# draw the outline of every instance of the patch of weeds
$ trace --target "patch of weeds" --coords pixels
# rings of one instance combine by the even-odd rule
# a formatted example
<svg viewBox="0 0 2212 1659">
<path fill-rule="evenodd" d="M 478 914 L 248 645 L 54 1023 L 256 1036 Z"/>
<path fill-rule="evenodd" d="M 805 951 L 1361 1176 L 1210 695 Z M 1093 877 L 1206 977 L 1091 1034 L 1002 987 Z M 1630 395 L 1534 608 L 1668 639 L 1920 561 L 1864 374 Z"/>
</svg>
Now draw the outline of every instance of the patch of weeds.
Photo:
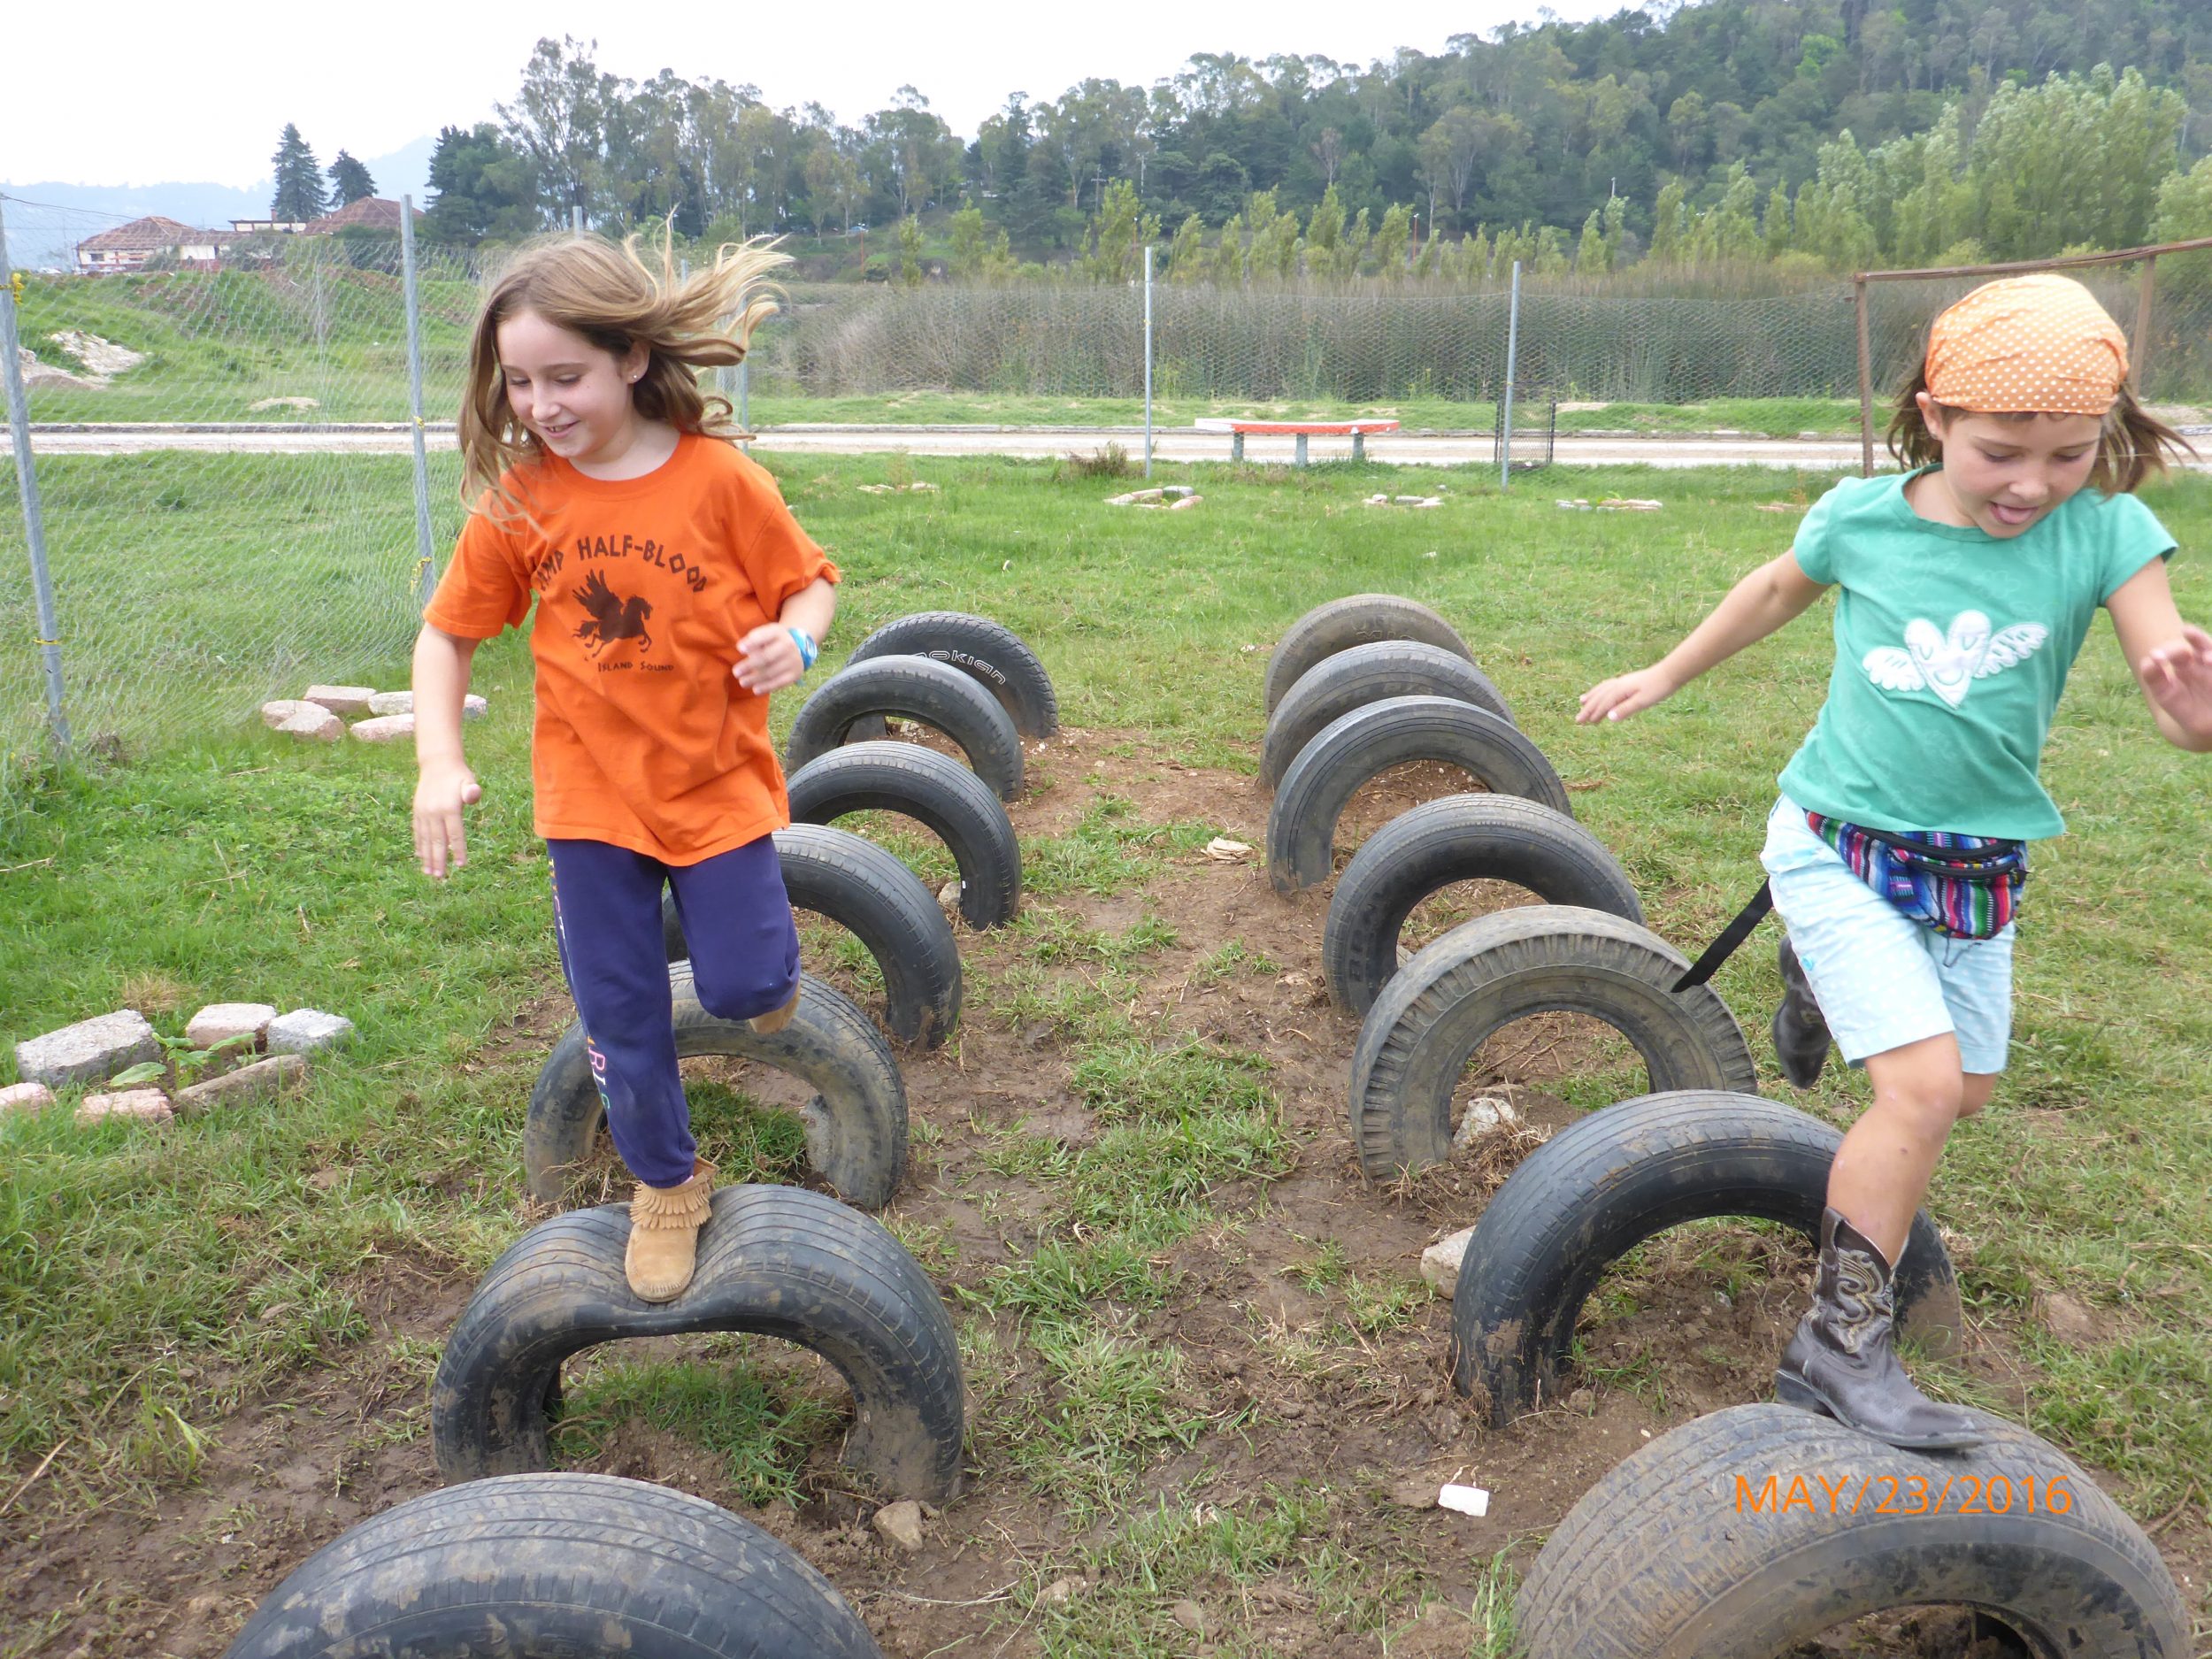
<svg viewBox="0 0 2212 1659">
<path fill-rule="evenodd" d="M 741 1360 L 719 1366 L 693 1363 L 602 1363 L 568 1389 L 553 1435 L 557 1454 L 563 1463 L 590 1461 L 602 1454 L 607 1437 L 624 1420 L 641 1420 L 653 1429 L 672 1433 L 722 1458 L 731 1481 L 749 1505 L 799 1502 L 798 1473 L 811 1448 L 835 1430 L 841 1413 L 827 1402 Z"/>
<path fill-rule="evenodd" d="M 978 1001 L 996 1019 L 1016 1030 L 1041 1025 L 1064 1037 L 1080 1040 L 1122 1027 L 1125 1023 L 1102 990 L 1085 979 L 1046 973 L 1032 963 L 1017 963 L 1000 973 L 974 973 Z"/>
<path fill-rule="evenodd" d="M 1078 824 L 1064 835 L 1033 838 L 1023 844 L 1023 881 L 1025 893 L 1038 898 L 1074 892 L 1106 897 L 1146 882 L 1160 870 L 1167 857 L 1200 848 L 1217 833 L 1210 826 L 1188 823 L 1156 826 L 1137 817 L 1133 804 L 1123 797 L 1101 793 L 1089 803 Z"/>
<path fill-rule="evenodd" d="M 1349 1275 L 1348 1256 L 1341 1241 L 1332 1239 L 1322 1242 L 1315 1255 L 1308 1260 L 1292 1264 L 1286 1270 L 1286 1275 L 1309 1294 L 1317 1294 L 1343 1281 Z"/>
<path fill-rule="evenodd" d="M 1054 463 L 1052 475 L 1056 481 L 1080 480 L 1101 478 L 1118 479 L 1132 476 L 1136 472 L 1125 446 L 1110 441 L 1088 455 L 1071 451 Z"/>
<path fill-rule="evenodd" d="M 1264 953 L 1249 946 L 1240 937 L 1226 942 L 1199 962 L 1192 970 L 1192 978 L 1217 981 L 1240 972 L 1272 977 L 1282 972 L 1280 965 Z"/>
<path fill-rule="evenodd" d="M 1379 1336 L 1410 1327 L 1431 1293 L 1425 1284 L 1392 1279 L 1378 1284 L 1364 1282 L 1356 1275 L 1348 1278 L 1346 1287 L 1348 1318 L 1351 1330 L 1368 1336 Z"/>
<path fill-rule="evenodd" d="M 1285 1172 L 1291 1165 L 1290 1145 L 1272 1109 L 1263 1112 L 1228 1113 L 1217 1118 L 1194 1117 L 1171 1124 L 1128 1124 L 1110 1128 L 1073 1159 L 1067 1202 L 1071 1220 L 1087 1226 L 1111 1225 L 1118 1219 L 1173 1215 L 1193 1223 L 1206 1218 L 1201 1204 L 1215 1186 L 1228 1180 L 1271 1179 Z"/>
<path fill-rule="evenodd" d="M 1056 1385 L 1057 1396 L 1013 1445 L 1011 1461 L 1040 1493 L 1048 1493 L 1079 1517 L 1111 1504 L 1126 1493 L 1150 1455 L 1167 1448 L 1187 1449 L 1203 1431 L 1207 1418 L 1187 1401 L 1182 1386 L 1186 1363 L 1179 1350 L 1147 1345 L 1091 1327 L 1039 1322 L 1028 1334 L 1032 1348 Z"/>
<path fill-rule="evenodd" d="M 687 1080 L 684 1086 L 702 1155 L 716 1164 L 723 1185 L 753 1182 L 784 1185 L 802 1178 L 808 1164 L 804 1125 L 795 1113 L 766 1108 L 747 1094 L 714 1080 Z"/>
<path fill-rule="evenodd" d="M 1261 1055 L 1222 1049 L 1194 1038 L 1163 1050 L 1139 1036 L 1085 1045 L 1071 1074 L 1074 1092 L 1103 1118 L 1155 1121 L 1179 1117 L 1270 1112 L 1274 1100 L 1263 1080 L 1271 1068 Z"/>
<path fill-rule="evenodd" d="M 1079 1659 L 1108 1652 L 1121 1659 L 1181 1659 L 1192 1651 L 1193 1634 L 1174 1621 L 1169 1609 L 1178 1599 L 1194 1599 L 1210 1612 L 1206 1639 L 1219 1654 L 1258 1654 L 1271 1650 L 1263 1627 L 1247 1639 L 1241 1629 L 1252 1621 L 1241 1592 L 1271 1580 L 1297 1600 L 1317 1605 L 1328 1631 L 1346 1629 L 1358 1622 L 1355 1598 L 1378 1577 L 1322 1536 L 1329 1514 L 1324 1494 L 1277 1493 L 1233 1506 L 1163 1498 L 1156 1509 L 1136 1514 L 1103 1542 L 1086 1548 L 1065 1566 L 1084 1575 L 1095 1587 L 1058 1605 L 1036 1600 L 1033 1586 L 1017 1594 L 1046 1659 Z M 1055 1569 L 1036 1574 L 1035 1584 L 1050 1583 Z"/>
<path fill-rule="evenodd" d="M 956 1286 L 956 1294 L 994 1310 L 1065 1322 L 1087 1320 L 1102 1303 L 1116 1302 L 1134 1309 L 1149 1309 L 1164 1302 L 1171 1287 L 1172 1279 L 1155 1260 L 1152 1241 L 1139 1242 L 1122 1233 L 1078 1243 L 1057 1240 L 1044 1240 L 1029 1258 L 993 1268 L 978 1291 Z"/>
<path fill-rule="evenodd" d="M 1177 929 L 1162 918 L 1151 913 L 1118 935 L 1091 926 L 1075 913 L 1050 907 L 1033 907 L 1025 910 L 1016 926 L 1016 935 L 1029 941 L 1027 954 L 1040 964 L 1086 960 L 1117 965 L 1180 943 Z"/>
<path fill-rule="evenodd" d="M 957 1266 L 961 1255 L 949 1223 L 924 1223 L 906 1216 L 887 1216 L 879 1217 L 902 1245 L 926 1271 L 935 1276 L 947 1276 Z"/>
</svg>

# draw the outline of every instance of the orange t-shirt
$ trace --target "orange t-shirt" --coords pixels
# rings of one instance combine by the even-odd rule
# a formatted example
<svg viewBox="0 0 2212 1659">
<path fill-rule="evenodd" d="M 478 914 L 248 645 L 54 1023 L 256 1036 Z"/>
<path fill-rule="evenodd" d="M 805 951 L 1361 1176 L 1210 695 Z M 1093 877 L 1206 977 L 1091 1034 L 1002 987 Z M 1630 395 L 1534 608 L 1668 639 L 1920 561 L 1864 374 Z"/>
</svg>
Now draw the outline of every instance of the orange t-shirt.
<svg viewBox="0 0 2212 1659">
<path fill-rule="evenodd" d="M 545 838 L 603 841 L 681 866 L 747 843 L 790 822 L 783 779 L 767 733 L 768 697 L 747 691 L 733 677 L 739 642 L 817 578 L 839 580 L 838 570 L 795 520 L 771 476 L 729 442 L 687 433 L 662 466 L 637 479 L 595 480 L 555 456 L 506 481 L 531 517 L 500 526 L 480 511 L 471 516 L 424 618 L 430 626 L 461 638 L 486 639 L 522 622 L 537 595 L 532 639 L 537 701 L 533 753 L 535 833 Z"/>
</svg>

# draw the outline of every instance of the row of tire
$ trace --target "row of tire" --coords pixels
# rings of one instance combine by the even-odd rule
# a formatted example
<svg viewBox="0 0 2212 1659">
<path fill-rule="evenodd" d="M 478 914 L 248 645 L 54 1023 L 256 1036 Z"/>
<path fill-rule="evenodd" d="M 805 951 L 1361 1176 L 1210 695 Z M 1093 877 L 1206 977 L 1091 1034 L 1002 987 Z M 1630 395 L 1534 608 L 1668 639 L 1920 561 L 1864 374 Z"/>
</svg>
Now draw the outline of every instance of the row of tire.
<svg viewBox="0 0 2212 1659">
<path fill-rule="evenodd" d="M 432 1388 L 431 1439 L 441 1476 L 456 1485 L 375 1517 L 318 1553 L 266 1601 L 232 1650 L 234 1659 L 341 1652 L 876 1655 L 865 1625 L 802 1557 L 745 1521 L 686 1495 L 613 1478 L 549 1471 L 565 1360 L 604 1341 L 718 1330 L 768 1333 L 813 1349 L 841 1373 L 855 1398 L 845 1460 L 888 1495 L 942 1503 L 958 1490 L 965 1421 L 957 1343 L 941 1301 L 919 1265 L 878 1222 L 800 1187 L 750 1187 L 718 1193 L 693 1287 L 675 1304 L 637 1303 L 623 1276 L 624 1208 L 572 1210 L 533 1229 L 493 1266 L 454 1327 Z M 1652 1442 L 1595 1486 L 1547 1543 L 1522 1590 L 1518 1624 L 1531 1655 L 1764 1653 L 1864 1609 L 1945 1598 L 1992 1607 L 2053 1652 L 2178 1654 L 2179 1603 L 2154 1548 L 2062 1454 L 2007 1424 L 1969 1461 L 1893 1453 L 1792 1409 L 1756 1404 L 1711 1414 Z M 1454 1299 L 1452 1379 L 1500 1424 L 1555 1395 L 1581 1306 L 1605 1265 L 1648 1235 L 1695 1217 L 1753 1214 L 1814 1230 L 1836 1132 L 1786 1107 L 1740 1094 L 1694 1089 L 1654 1094 L 1590 1115 L 1526 1158 L 1482 1215 Z M 895 1056 L 864 1013 L 829 987 L 811 980 L 791 1026 L 771 1037 L 705 1014 L 676 966 L 679 1052 L 742 1055 L 800 1076 L 818 1092 L 802 1113 L 813 1168 L 849 1203 L 874 1209 L 904 1171 L 905 1098 Z M 890 914 L 943 916 L 904 865 L 859 838 L 800 823 L 779 837 L 793 899 L 860 933 L 886 967 L 887 1024 L 940 1041 L 958 1018 L 958 968 L 893 989 L 893 964 L 924 959 L 897 944 Z M 1878 1522 L 1808 1503 L 1748 1527 L 1732 1506 L 1740 1476 L 1756 1487 L 1777 1471 L 1955 1480 L 2070 1494 L 2064 1513 Z M 976 777 L 926 749 L 866 742 L 802 758 L 795 726 L 794 809 L 916 810 L 915 767 Z M 554 1201 L 599 1132 L 580 1032 L 571 1032 L 540 1077 L 526 1141 L 533 1190 Z M 1587 975 L 1588 926 L 1522 938 L 1524 961 L 1489 960 L 1479 1017 L 1453 1027 L 1451 1078 L 1483 1033 L 1525 1013 L 1532 984 Z M 1958 1291 L 1939 1238 L 1922 1215 L 1898 1286 L 1906 1328 L 1938 1348 L 1958 1329 Z M 862 695 L 845 686 L 820 728 L 833 742 L 885 713 L 938 726 L 946 705 L 905 688 L 944 680 L 904 666 Z M 1539 862 L 1559 857 L 1557 825 L 1510 818 Z M 1423 892 L 1408 900 L 1367 960 L 1393 962 L 1399 926 Z M 1652 1551 L 1649 1530 L 1660 1507 L 1671 1511 L 1669 1550 Z M 1387 973 L 1370 991 L 1370 1015 L 1399 988 Z M 1804 1562 L 1817 1563 L 1821 1594 L 1805 1591 Z M 1531 803 L 1471 795 L 1512 813 Z"/>
<path fill-rule="evenodd" d="M 1519 1018 L 1555 1010 L 1593 1015 L 1636 1047 L 1656 1092 L 1589 1114 L 1525 1157 L 1485 1208 L 1469 1241 L 1454 1294 L 1450 1379 L 1496 1427 L 1557 1397 L 1582 1308 L 1606 1268 L 1648 1237 L 1692 1219 L 1759 1217 L 1816 1238 L 1839 1133 L 1809 1115 L 1757 1095 L 1754 1061 L 1733 1016 L 1709 986 L 1674 990 L 1688 961 L 1647 926 L 1634 886 L 1608 849 L 1573 818 L 1566 789 L 1455 629 L 1433 611 L 1394 595 L 1362 595 L 1319 606 L 1286 632 L 1268 665 L 1261 777 L 1277 788 L 1267 835 L 1270 879 L 1286 895 L 1327 879 L 1338 818 L 1358 788 L 1393 766 L 1424 760 L 1463 769 L 1493 793 L 1439 796 L 1394 818 L 1365 839 L 1336 881 L 1324 932 L 1324 976 L 1340 1005 L 1363 1017 L 1350 1069 L 1351 1132 L 1366 1174 L 1386 1180 L 1450 1155 L 1452 1100 L 1466 1063 L 1487 1038 Z M 1598 1482 L 1551 1536 L 1522 1587 L 1516 1625 L 1530 1655 L 1768 1655 L 1857 1614 L 1915 1601 L 1955 1601 L 1994 1609 L 2040 1651 L 2181 1655 L 2187 1622 L 2155 1546 L 2061 1452 L 2018 1426 L 1985 1417 L 1989 1440 L 1962 1458 L 1899 1453 L 1797 1409 L 1758 1403 L 1709 1414 L 1651 1442 Z M 1952 1351 L 1964 1328 L 1955 1275 L 1936 1226 L 1922 1211 L 1896 1279 L 1901 1326 L 1933 1354 Z M 1415 907 L 1448 885 L 1479 878 L 1514 883 L 1546 901 L 1463 923 L 1402 962 L 1398 938 Z M 1776 1472 L 1860 1490 L 1878 1472 L 1889 1479 L 1889 1503 L 1795 1503 L 1785 1519 L 1747 1525 L 1737 1487 L 1762 1493 Z M 2007 1494 L 2004 1508 L 1936 1505 L 1898 1521 L 1912 1487 Z M 2053 1487 L 2070 1497 L 2061 1514 L 2013 1497 Z M 1651 1548 L 1663 1509 L 1668 1548 Z"/>
<path fill-rule="evenodd" d="M 839 1198 L 797 1187 L 741 1185 L 716 1192 L 693 1283 L 674 1303 L 643 1304 L 629 1293 L 622 1263 L 629 1216 L 620 1204 L 571 1210 L 531 1229 L 493 1265 L 453 1326 L 432 1386 L 431 1443 L 444 1488 L 357 1525 L 314 1555 L 264 1601 L 230 1649 L 231 1659 L 361 1654 L 545 1655 L 618 1651 L 644 1659 L 741 1653 L 765 1659 L 880 1655 L 863 1621 L 801 1555 L 747 1521 L 689 1495 L 633 1480 L 551 1470 L 565 1360 L 609 1341 L 716 1331 L 769 1334 L 810 1349 L 839 1372 L 855 1402 L 843 1459 L 890 1498 L 949 1502 L 960 1486 L 965 1391 L 953 1326 L 938 1292 L 914 1258 L 866 1210 L 882 1207 L 904 1177 L 908 1134 L 904 1079 L 886 1036 L 935 1047 L 957 1027 L 963 990 L 959 949 L 945 911 L 914 872 L 886 849 L 833 825 L 847 814 L 886 809 L 918 820 L 945 842 L 959 872 L 961 918 L 978 930 L 1010 923 L 1021 910 L 1020 850 L 1004 804 L 1022 793 L 1022 739 L 1057 731 L 1055 688 L 1028 646 L 988 618 L 935 611 L 902 618 L 870 636 L 800 709 L 786 753 L 793 825 L 774 837 L 791 902 L 846 928 L 870 951 L 884 979 L 881 1027 L 841 991 L 808 974 L 792 1022 L 772 1035 L 709 1014 L 698 1002 L 672 902 L 664 911 L 679 1056 L 722 1055 L 763 1062 L 816 1091 L 801 1112 L 810 1164 Z M 525 1126 L 525 1175 L 534 1197 L 558 1204 L 602 1136 L 603 1112 L 579 1024 L 541 1067 Z M 929 725 L 958 743 L 973 770 L 918 744 L 872 741 L 890 718 Z"/>
</svg>

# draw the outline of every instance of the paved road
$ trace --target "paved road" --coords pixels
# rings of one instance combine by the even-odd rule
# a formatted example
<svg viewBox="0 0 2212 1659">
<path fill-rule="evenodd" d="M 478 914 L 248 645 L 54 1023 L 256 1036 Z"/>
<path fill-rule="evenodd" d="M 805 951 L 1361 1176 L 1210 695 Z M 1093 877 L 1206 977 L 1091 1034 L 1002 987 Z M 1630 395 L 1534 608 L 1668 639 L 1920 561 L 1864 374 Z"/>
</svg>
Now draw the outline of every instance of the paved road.
<svg viewBox="0 0 2212 1659">
<path fill-rule="evenodd" d="M 229 453 L 407 453 L 411 444 L 406 426 L 366 424 L 307 426 L 34 426 L 33 446 L 35 454 L 127 454 L 173 450 Z M 1042 457 L 1094 450 L 1111 442 L 1139 454 L 1144 435 L 1141 427 L 839 426 L 791 426 L 767 429 L 756 441 L 756 448 L 771 452 L 840 454 L 902 452 L 918 456 L 995 455 Z M 1558 439 L 1555 458 L 1561 464 L 1595 466 L 1644 465 L 1673 467 L 1740 463 L 1788 468 L 1839 469 L 1856 465 L 1859 450 L 1855 442 L 1734 437 L 1628 438 L 1578 435 Z M 1422 465 L 1494 465 L 1490 434 L 1394 434 L 1368 439 L 1367 456 L 1379 463 Z M 1156 432 L 1155 457 L 1169 462 L 1226 461 L 1229 439 L 1177 427 Z M 1248 460 L 1287 463 L 1294 457 L 1294 439 L 1252 437 L 1247 439 Z M 1315 461 L 1349 458 L 1350 439 L 1314 438 L 1310 450 Z M 449 451 L 456 446 L 451 427 L 432 426 L 427 436 L 432 448 Z M 7 447 L 6 433 L 0 428 L 0 450 Z"/>
</svg>

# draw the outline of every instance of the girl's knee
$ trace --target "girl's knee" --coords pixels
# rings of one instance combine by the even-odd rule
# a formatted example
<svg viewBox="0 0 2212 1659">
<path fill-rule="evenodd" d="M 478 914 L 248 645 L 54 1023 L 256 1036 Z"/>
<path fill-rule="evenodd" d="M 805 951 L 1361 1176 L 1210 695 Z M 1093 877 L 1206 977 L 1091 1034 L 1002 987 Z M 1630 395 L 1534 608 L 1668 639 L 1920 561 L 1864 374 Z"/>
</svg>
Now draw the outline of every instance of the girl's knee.
<svg viewBox="0 0 2212 1659">
<path fill-rule="evenodd" d="M 788 1001 L 796 979 L 796 973 L 762 967 L 750 972 L 695 979 L 695 988 L 703 1009 L 715 1018 L 728 1020 L 748 1019 L 780 1009 Z"/>
<path fill-rule="evenodd" d="M 1977 1115 L 1987 1105 L 1993 1094 L 1996 1081 L 1995 1074 L 1966 1074 L 1963 1079 L 1956 1117 L 1962 1120 Z"/>
</svg>

